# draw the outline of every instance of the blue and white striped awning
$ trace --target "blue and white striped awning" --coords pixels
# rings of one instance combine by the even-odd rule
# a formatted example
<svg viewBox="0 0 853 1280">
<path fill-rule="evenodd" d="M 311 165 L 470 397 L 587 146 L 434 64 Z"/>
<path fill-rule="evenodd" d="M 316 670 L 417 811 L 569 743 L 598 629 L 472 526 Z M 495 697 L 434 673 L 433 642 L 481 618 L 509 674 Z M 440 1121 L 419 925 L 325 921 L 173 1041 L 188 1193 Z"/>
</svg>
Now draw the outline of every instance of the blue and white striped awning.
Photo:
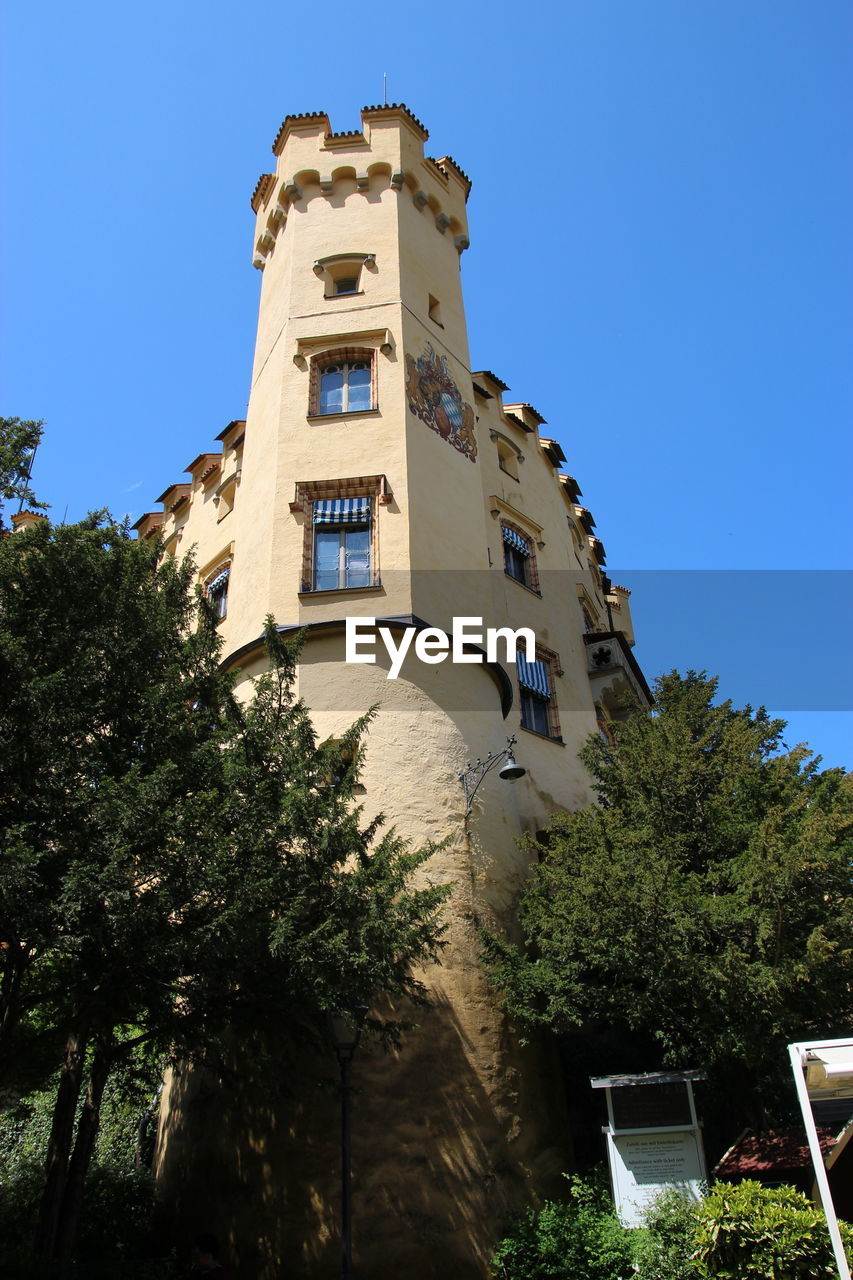
<svg viewBox="0 0 853 1280">
<path fill-rule="evenodd" d="M 520 687 L 529 691 L 546 700 L 552 697 L 550 685 L 548 667 L 544 661 L 538 660 L 529 663 L 522 655 L 517 654 L 517 667 L 518 679 Z"/>
<path fill-rule="evenodd" d="M 206 590 L 210 596 L 215 596 L 223 593 L 227 586 L 230 573 L 230 566 L 224 569 L 206 584 Z"/>
<path fill-rule="evenodd" d="M 531 555 L 531 549 L 528 540 L 511 528 L 502 524 L 502 535 L 504 543 L 510 546 L 516 550 L 521 554 L 528 557 Z"/>
<path fill-rule="evenodd" d="M 363 523 L 369 522 L 371 511 L 371 499 L 367 497 L 358 497 L 315 501 L 313 505 L 313 524 L 340 524 Z"/>
</svg>

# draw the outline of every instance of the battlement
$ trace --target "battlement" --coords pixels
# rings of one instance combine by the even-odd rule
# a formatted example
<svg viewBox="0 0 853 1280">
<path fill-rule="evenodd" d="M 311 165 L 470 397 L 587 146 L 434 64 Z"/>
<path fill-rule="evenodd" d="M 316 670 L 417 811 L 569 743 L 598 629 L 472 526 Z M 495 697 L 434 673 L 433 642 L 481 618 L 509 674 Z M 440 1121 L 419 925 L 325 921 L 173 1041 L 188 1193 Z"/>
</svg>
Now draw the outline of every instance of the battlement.
<svg viewBox="0 0 853 1280">
<path fill-rule="evenodd" d="M 352 196 L 374 197 L 387 187 L 411 199 L 418 211 L 431 218 L 439 234 L 450 236 L 459 254 L 469 246 L 465 208 L 472 184 L 466 173 L 449 154 L 437 159 L 425 156 L 423 147 L 430 134 L 404 103 L 364 107 L 361 112 L 362 129 L 333 132 L 326 112 L 311 112 L 285 116 L 271 148 L 277 159 L 276 172 L 261 174 L 250 199 L 257 218 L 253 265 L 263 270 L 293 206 L 305 207 L 312 199 L 322 198 L 345 201 Z"/>
</svg>

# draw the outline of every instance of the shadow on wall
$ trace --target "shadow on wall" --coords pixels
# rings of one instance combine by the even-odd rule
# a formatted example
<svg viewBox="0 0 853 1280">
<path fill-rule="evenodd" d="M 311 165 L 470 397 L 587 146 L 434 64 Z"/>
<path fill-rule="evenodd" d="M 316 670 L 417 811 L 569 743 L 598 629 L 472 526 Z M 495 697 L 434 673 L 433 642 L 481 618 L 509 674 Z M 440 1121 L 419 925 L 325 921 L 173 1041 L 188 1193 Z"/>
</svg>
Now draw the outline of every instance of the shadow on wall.
<svg viewBox="0 0 853 1280">
<path fill-rule="evenodd" d="M 386 1016 L 417 1018 L 421 1026 L 407 1035 L 403 1050 L 387 1053 L 379 1045 L 362 1042 L 353 1067 L 353 1197 L 355 1270 L 376 1280 L 447 1280 L 486 1280 L 489 1257 L 509 1215 L 541 1196 L 558 1193 L 561 1171 L 570 1167 L 565 1117 L 548 1110 L 543 1099 L 560 1091 L 555 1059 L 544 1065 L 541 1045 L 520 1049 L 485 988 L 471 1007 L 477 1024 L 466 1031 L 439 985 L 443 971 L 432 969 L 433 1003 L 431 1009 L 387 1008 Z M 280 1065 L 273 1077 L 260 1074 L 250 1045 L 233 1055 L 234 1071 L 220 1078 L 200 1067 L 177 1069 L 164 1108 L 157 1162 L 163 1233 L 185 1253 L 198 1231 L 214 1230 L 241 1276 L 268 1280 L 286 1274 L 296 1280 L 327 1280 L 339 1264 L 340 1164 L 340 1102 L 334 1053 L 307 1053 L 296 1063 L 277 1050 L 273 1037 L 266 1040 L 263 1052 Z M 475 967 L 462 979 L 483 986 Z"/>
</svg>

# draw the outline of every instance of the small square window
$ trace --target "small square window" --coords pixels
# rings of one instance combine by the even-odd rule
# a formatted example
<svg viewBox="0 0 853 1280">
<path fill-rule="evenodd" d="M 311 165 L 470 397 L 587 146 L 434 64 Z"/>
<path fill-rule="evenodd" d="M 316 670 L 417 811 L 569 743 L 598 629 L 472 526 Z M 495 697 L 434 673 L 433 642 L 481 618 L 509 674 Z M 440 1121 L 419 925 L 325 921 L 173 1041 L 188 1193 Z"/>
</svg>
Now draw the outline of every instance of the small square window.
<svg viewBox="0 0 853 1280">
<path fill-rule="evenodd" d="M 334 281 L 334 295 L 341 295 L 352 294 L 358 292 L 358 284 L 359 282 L 357 277 L 346 277 Z"/>
</svg>

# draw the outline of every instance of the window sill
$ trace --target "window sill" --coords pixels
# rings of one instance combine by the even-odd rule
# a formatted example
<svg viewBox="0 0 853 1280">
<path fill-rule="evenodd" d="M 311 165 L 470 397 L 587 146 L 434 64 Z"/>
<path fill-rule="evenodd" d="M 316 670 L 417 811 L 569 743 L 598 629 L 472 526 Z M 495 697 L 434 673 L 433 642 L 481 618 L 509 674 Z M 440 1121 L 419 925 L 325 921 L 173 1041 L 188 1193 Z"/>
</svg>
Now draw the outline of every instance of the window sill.
<svg viewBox="0 0 853 1280">
<path fill-rule="evenodd" d="M 353 417 L 363 417 L 371 415 L 378 416 L 379 412 L 378 407 L 370 407 L 372 408 L 360 410 L 350 410 L 331 413 L 308 413 L 307 418 L 308 422 L 329 421 L 336 421 Z"/>
<path fill-rule="evenodd" d="M 330 295 L 324 295 L 324 301 L 337 301 L 343 299 L 364 296 L 364 290 L 357 290 L 338 293 Z"/>
<path fill-rule="evenodd" d="M 542 598 L 542 594 L 540 590 L 531 587 L 511 574 L 504 570 L 505 577 L 512 581 L 517 585 L 530 593 L 540 599 Z"/>
<path fill-rule="evenodd" d="M 297 593 L 300 599 L 324 598 L 355 593 L 380 593 L 384 591 L 380 580 L 368 586 L 340 587 L 317 590 L 303 589 Z"/>
<path fill-rule="evenodd" d="M 536 737 L 541 740 L 548 741 L 560 746 L 565 747 L 565 743 L 561 735 L 553 736 L 549 734 L 543 734 L 536 730 L 528 728 L 523 725 L 519 725 L 520 729 L 524 732 Z"/>
</svg>

